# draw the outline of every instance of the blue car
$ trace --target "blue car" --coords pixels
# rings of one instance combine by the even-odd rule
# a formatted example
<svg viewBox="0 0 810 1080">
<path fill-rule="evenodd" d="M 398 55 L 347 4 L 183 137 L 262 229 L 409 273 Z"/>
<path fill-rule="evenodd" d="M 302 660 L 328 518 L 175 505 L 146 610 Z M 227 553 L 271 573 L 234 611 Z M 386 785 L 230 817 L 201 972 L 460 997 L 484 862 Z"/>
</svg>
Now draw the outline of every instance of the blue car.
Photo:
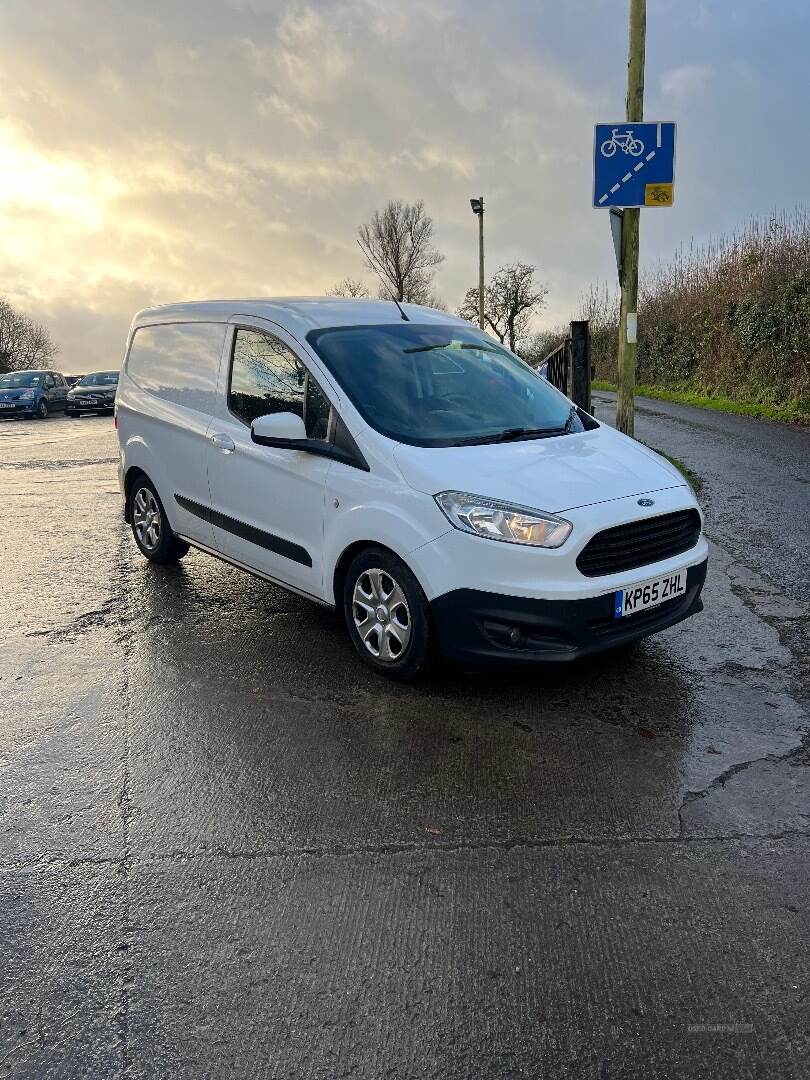
<svg viewBox="0 0 810 1080">
<path fill-rule="evenodd" d="M 62 375 L 57 372 L 42 370 L 23 370 L 0 375 L 0 418 L 15 416 L 23 416 L 46 419 L 51 412 L 65 410 L 67 401 L 68 387 Z"/>
</svg>

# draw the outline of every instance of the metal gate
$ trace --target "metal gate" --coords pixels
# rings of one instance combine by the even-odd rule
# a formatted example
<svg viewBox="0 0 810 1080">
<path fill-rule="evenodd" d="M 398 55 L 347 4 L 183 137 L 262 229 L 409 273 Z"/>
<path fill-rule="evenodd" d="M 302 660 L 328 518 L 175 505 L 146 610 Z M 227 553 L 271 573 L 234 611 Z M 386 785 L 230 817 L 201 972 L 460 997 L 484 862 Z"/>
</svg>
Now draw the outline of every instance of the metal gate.
<svg viewBox="0 0 810 1080">
<path fill-rule="evenodd" d="M 557 348 L 547 355 L 539 366 L 545 369 L 545 378 L 587 413 L 591 411 L 591 372 L 589 326 L 587 320 L 571 321 L 569 333 Z"/>
</svg>

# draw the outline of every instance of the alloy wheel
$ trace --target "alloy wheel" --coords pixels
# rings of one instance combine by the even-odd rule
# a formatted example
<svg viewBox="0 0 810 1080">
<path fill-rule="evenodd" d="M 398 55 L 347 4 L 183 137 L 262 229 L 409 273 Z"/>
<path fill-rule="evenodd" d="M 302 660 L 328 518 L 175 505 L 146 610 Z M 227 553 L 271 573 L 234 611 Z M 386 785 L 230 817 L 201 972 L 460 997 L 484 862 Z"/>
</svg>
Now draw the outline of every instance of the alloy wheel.
<svg viewBox="0 0 810 1080">
<path fill-rule="evenodd" d="M 404 655 L 410 642 L 412 629 L 411 615 L 404 591 L 391 575 L 382 569 L 375 568 L 362 571 L 355 584 L 352 599 L 352 614 L 356 629 L 364 646 L 374 658 L 386 662 L 395 662 Z"/>
<path fill-rule="evenodd" d="M 136 493 L 133 502 L 133 526 L 137 537 L 144 548 L 150 552 L 155 551 L 159 545 L 161 536 L 161 512 L 156 497 L 150 488 L 142 487 Z"/>
</svg>

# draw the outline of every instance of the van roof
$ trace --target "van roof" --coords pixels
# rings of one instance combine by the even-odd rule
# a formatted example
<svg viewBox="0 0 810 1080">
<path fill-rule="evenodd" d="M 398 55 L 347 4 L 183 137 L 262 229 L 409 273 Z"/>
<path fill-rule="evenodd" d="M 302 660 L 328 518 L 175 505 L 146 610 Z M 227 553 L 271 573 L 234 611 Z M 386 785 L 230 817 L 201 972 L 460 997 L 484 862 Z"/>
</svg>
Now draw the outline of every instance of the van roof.
<svg viewBox="0 0 810 1080">
<path fill-rule="evenodd" d="M 403 320 L 393 301 L 334 297 L 282 297 L 278 298 L 250 298 L 208 301 L 179 302 L 140 311 L 133 320 L 133 327 L 153 323 L 181 321 L 206 321 L 225 322 L 235 315 L 248 315 L 266 319 L 303 336 L 311 330 L 335 326 L 396 323 Z M 422 323 L 433 322 L 468 325 L 465 321 L 448 312 L 403 302 L 402 307 L 411 321 Z"/>
</svg>

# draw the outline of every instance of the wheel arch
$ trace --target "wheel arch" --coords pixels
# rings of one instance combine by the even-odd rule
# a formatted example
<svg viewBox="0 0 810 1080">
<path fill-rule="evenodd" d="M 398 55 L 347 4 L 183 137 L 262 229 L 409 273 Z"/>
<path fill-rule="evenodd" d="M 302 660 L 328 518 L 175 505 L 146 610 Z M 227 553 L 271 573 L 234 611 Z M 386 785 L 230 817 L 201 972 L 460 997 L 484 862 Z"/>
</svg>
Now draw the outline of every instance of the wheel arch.
<svg viewBox="0 0 810 1080">
<path fill-rule="evenodd" d="M 349 566 L 354 559 L 360 552 L 369 548 L 379 548 L 404 561 L 401 555 L 383 543 L 369 539 L 353 541 L 341 553 L 335 565 L 332 582 L 334 603 L 338 611 L 342 609 L 344 585 Z"/>
<path fill-rule="evenodd" d="M 140 434 L 121 441 L 122 459 L 124 474 L 125 518 L 129 523 L 128 508 L 130 486 L 139 475 L 144 475 L 157 492 L 171 526 L 174 528 L 174 516 L 172 504 L 165 496 L 172 492 L 164 464 Z"/>
<path fill-rule="evenodd" d="M 364 550 L 375 549 L 383 551 L 403 564 L 416 580 L 423 594 L 427 595 L 424 583 L 420 574 L 407 556 L 390 545 L 380 540 L 365 539 L 354 541 L 346 546 L 340 555 L 335 565 L 332 578 L 333 599 L 338 610 L 342 609 L 344 584 L 349 567 L 356 556 Z"/>
<path fill-rule="evenodd" d="M 130 498 L 133 486 L 140 477 L 144 477 L 152 483 L 151 478 L 140 466 L 132 465 L 127 470 L 124 477 L 124 517 L 127 524 L 132 524 L 131 502 Z"/>
</svg>

